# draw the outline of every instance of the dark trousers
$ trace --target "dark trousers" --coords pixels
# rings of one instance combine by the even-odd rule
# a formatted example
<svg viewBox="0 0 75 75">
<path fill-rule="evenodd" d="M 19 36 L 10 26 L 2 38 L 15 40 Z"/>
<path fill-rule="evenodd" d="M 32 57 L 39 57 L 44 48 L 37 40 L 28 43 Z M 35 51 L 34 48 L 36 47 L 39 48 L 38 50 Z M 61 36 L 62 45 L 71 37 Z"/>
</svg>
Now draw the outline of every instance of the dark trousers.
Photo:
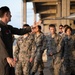
<svg viewBox="0 0 75 75">
<path fill-rule="evenodd" d="M 15 75 L 15 70 L 12 66 L 11 68 L 8 64 L 5 66 L 5 74 L 3 75 Z"/>
<path fill-rule="evenodd" d="M 10 67 L 9 70 L 9 75 L 15 75 L 15 69 L 12 67 Z"/>
</svg>

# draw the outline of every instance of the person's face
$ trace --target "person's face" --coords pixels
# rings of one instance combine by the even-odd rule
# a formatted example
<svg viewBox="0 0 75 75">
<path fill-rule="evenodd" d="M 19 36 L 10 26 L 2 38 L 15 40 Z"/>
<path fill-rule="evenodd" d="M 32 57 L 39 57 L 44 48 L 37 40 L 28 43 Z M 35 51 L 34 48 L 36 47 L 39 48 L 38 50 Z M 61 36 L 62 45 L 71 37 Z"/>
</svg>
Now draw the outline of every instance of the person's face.
<svg viewBox="0 0 75 75">
<path fill-rule="evenodd" d="M 51 34 L 54 34 L 55 32 L 55 28 L 54 27 L 50 27 L 49 30 Z"/>
<path fill-rule="evenodd" d="M 7 22 L 11 21 L 11 16 L 12 18 L 11 13 L 12 12 L 6 12 L 4 16 L 4 18 L 5 18 Z"/>
<path fill-rule="evenodd" d="M 36 33 L 39 32 L 38 26 L 35 26 L 34 29 L 35 34 Z"/>
<path fill-rule="evenodd" d="M 63 27 L 61 26 L 59 26 L 59 32 L 63 32 Z"/>
<path fill-rule="evenodd" d="M 35 28 L 33 26 L 32 31 L 32 33 L 35 33 Z"/>
<path fill-rule="evenodd" d="M 71 30 L 69 29 L 67 29 L 66 34 L 66 35 L 70 36 L 68 35 L 71 35 Z"/>
</svg>

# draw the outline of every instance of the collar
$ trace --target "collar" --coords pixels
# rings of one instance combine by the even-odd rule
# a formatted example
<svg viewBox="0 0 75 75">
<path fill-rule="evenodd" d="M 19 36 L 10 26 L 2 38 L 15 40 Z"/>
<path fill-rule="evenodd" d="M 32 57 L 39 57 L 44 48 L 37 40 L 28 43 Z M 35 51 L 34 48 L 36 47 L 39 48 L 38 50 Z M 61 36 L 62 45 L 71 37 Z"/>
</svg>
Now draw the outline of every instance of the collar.
<svg viewBox="0 0 75 75">
<path fill-rule="evenodd" d="M 5 26 L 8 26 L 1 20 L 0 19 L 0 24 L 1 24 Z"/>
<path fill-rule="evenodd" d="M 29 37 L 29 33 L 27 36 L 23 35 L 23 38 L 26 39 Z"/>
<path fill-rule="evenodd" d="M 54 38 L 58 35 L 55 33 L 53 37 L 52 36 L 52 34 L 49 35 L 51 36 L 49 37 Z"/>
<path fill-rule="evenodd" d="M 38 37 L 36 38 L 40 37 L 41 33 L 40 32 L 37 36 L 35 33 L 35 37 Z"/>
<path fill-rule="evenodd" d="M 71 39 L 72 38 L 71 34 L 70 36 L 65 35 L 65 36 L 67 39 Z"/>
</svg>

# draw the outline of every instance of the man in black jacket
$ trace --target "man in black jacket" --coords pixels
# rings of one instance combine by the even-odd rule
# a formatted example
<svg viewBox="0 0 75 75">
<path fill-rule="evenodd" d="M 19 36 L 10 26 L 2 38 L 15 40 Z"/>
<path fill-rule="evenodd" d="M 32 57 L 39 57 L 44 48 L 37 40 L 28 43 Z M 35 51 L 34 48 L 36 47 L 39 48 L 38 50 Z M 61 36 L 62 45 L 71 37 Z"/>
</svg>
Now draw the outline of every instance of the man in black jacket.
<svg viewBox="0 0 75 75">
<path fill-rule="evenodd" d="M 11 21 L 11 16 L 12 18 L 10 10 L 7 6 L 4 6 L 0 8 L 0 30 L 2 35 L 1 38 L 6 48 L 7 54 L 8 52 L 9 57 L 13 58 L 13 52 L 12 47 L 13 41 L 12 34 L 15 34 L 22 35 L 26 33 L 31 32 L 31 28 L 21 29 L 15 28 L 10 25 L 8 25 L 8 22 Z M 7 66 L 9 73 L 8 75 L 15 75 L 14 70 L 14 68 L 9 66 L 8 64 Z M 12 63 L 11 65 L 13 66 Z M 15 62 L 14 60 L 13 62 Z"/>
<path fill-rule="evenodd" d="M 10 66 L 14 66 L 13 59 L 9 57 L 9 56 L 7 52 L 4 44 L 1 38 L 1 31 L 0 34 L 0 75 L 8 75 L 9 72 L 6 66 L 7 66 L 8 63 Z"/>
</svg>

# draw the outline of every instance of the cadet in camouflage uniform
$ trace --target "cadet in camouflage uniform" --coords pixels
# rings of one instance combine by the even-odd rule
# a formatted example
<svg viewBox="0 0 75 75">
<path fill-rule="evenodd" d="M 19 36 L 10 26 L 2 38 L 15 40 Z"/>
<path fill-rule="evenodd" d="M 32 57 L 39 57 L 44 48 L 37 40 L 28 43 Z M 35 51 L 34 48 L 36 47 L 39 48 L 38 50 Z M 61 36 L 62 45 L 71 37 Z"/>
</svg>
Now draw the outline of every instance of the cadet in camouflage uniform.
<svg viewBox="0 0 75 75">
<path fill-rule="evenodd" d="M 64 66 L 64 75 L 75 75 L 75 53 L 74 55 L 75 51 L 75 36 L 73 36 L 71 35 L 72 29 L 72 28 L 68 26 L 65 30 L 65 32 L 66 34 L 61 43 L 61 52 L 62 50 L 61 55 L 62 60 L 61 61 L 63 62 Z"/>
<path fill-rule="evenodd" d="M 73 45 L 71 45 L 72 47 L 71 55 L 70 60 L 71 71 L 71 75 L 75 75 L 75 35 L 72 35 Z"/>
<path fill-rule="evenodd" d="M 32 35 L 28 33 L 29 34 L 26 34 L 18 38 L 16 48 L 15 46 L 14 59 L 16 59 L 17 63 L 16 62 L 15 73 L 17 75 L 29 75 L 30 73 L 30 65 L 31 67 L 30 63 L 30 59 L 33 58 L 34 58 L 35 49 L 36 47 L 35 46 L 34 39 Z M 29 26 L 26 24 L 25 23 L 24 28 Z"/>
<path fill-rule="evenodd" d="M 67 24 L 63 26 L 63 32 L 61 36 L 63 38 L 64 38 L 66 34 L 65 35 L 65 30 L 69 25 L 67 25 Z M 62 62 L 61 66 L 60 75 L 63 75 L 64 73 L 64 66 Z"/>
<path fill-rule="evenodd" d="M 61 63 L 60 56 L 61 53 L 60 52 L 61 47 L 60 44 L 62 39 L 61 36 L 56 34 L 56 29 L 54 24 L 50 24 L 49 26 L 50 34 L 47 35 L 47 54 L 48 60 L 47 58 L 48 62 L 47 60 L 48 67 L 50 71 L 50 75 L 59 75 Z"/>
<path fill-rule="evenodd" d="M 41 26 L 39 25 L 35 25 L 34 30 L 35 28 L 35 33 L 34 38 L 35 36 L 36 49 L 36 55 L 35 53 L 34 63 L 32 69 L 32 74 L 30 75 L 35 75 L 36 71 L 39 69 L 40 74 L 38 75 L 44 75 L 43 72 L 44 67 L 43 64 L 42 57 L 43 53 L 46 48 L 46 39 L 45 35 L 41 32 Z"/>
</svg>

